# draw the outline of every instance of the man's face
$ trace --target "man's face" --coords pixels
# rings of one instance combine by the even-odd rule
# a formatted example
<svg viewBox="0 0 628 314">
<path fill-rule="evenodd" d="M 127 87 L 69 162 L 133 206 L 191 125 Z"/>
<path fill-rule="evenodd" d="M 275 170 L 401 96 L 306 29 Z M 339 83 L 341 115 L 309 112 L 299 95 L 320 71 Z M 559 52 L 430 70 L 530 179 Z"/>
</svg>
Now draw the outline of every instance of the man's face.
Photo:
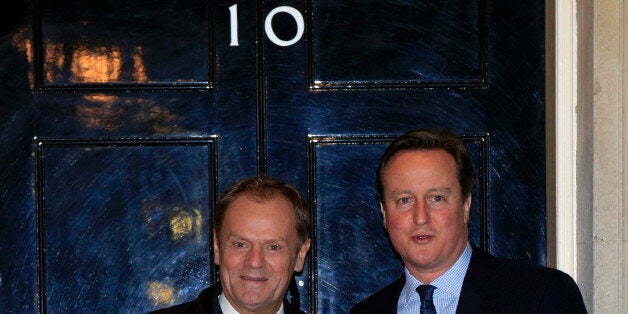
<svg viewBox="0 0 628 314">
<path fill-rule="evenodd" d="M 429 283 L 448 270 L 462 253 L 468 240 L 468 231 L 467 227 L 471 197 L 463 197 L 457 177 L 456 165 L 453 157 L 442 148 L 432 150 L 410 150 L 400 151 L 390 159 L 383 173 L 384 201 L 381 205 L 385 228 L 395 249 L 401 256 L 408 270 L 417 278 L 425 283 Z"/>
<path fill-rule="evenodd" d="M 283 196 L 276 196 L 268 200 L 261 201 L 250 194 L 244 193 L 235 198 L 226 210 L 220 234 L 214 234 L 214 255 L 215 263 L 220 266 L 220 278 L 224 295 L 239 313 L 275 313 L 279 308 L 294 272 L 302 270 L 306 254 L 310 244 L 310 239 L 299 246 L 295 222 L 296 217 L 292 204 Z"/>
</svg>

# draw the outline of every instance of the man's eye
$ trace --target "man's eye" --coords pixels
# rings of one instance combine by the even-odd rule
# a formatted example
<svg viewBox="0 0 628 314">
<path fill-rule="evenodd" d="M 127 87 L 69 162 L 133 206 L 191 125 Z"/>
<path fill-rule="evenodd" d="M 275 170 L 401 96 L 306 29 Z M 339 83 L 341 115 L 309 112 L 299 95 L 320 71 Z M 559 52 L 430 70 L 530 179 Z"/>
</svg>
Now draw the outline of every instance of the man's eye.
<svg viewBox="0 0 628 314">
<path fill-rule="evenodd" d="M 274 251 L 275 250 L 279 250 L 281 247 L 278 245 L 271 245 L 270 244 L 269 249 Z"/>
<path fill-rule="evenodd" d="M 432 203 L 433 202 L 437 203 L 445 201 L 445 197 L 442 195 L 433 195 L 435 196 L 431 196 Z"/>
<path fill-rule="evenodd" d="M 243 242 L 235 242 L 234 245 L 235 247 L 240 248 L 245 248 L 246 246 L 247 245 Z"/>
<path fill-rule="evenodd" d="M 401 197 L 403 198 L 399 198 L 397 202 L 401 205 L 405 205 L 411 203 L 411 198 L 409 197 Z"/>
</svg>

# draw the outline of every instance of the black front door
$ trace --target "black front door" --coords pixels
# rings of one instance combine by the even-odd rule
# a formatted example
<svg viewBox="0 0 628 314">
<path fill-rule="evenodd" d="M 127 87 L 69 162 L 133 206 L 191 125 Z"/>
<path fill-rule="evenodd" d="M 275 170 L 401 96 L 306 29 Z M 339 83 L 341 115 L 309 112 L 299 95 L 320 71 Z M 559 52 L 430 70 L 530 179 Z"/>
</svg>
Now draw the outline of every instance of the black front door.
<svg viewBox="0 0 628 314">
<path fill-rule="evenodd" d="M 446 127 L 463 134 L 472 152 L 479 180 L 472 207 L 471 241 L 496 255 L 545 264 L 545 159 L 544 2 L 488 1 L 256 1 L 252 2 L 111 0 L 75 1 L 32 0 L 7 13 L 1 36 L 0 155 L 0 308 L 9 313 L 121 312 L 140 313 L 193 299 L 201 289 L 217 281 L 211 253 L 211 215 L 216 196 L 236 180 L 263 172 L 298 186 L 312 208 L 313 244 L 306 268 L 295 279 L 289 297 L 311 313 L 344 313 L 355 303 L 401 275 L 402 267 L 386 237 L 374 191 L 374 173 L 380 154 L 393 137 L 416 127 Z"/>
</svg>

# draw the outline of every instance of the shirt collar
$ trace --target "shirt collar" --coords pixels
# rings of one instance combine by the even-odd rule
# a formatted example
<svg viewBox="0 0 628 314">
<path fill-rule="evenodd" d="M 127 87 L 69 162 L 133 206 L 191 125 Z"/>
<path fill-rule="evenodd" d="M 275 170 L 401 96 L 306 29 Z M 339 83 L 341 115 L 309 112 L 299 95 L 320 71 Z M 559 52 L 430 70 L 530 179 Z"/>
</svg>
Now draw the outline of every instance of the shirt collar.
<svg viewBox="0 0 628 314">
<path fill-rule="evenodd" d="M 472 248 L 468 242 L 462 254 L 450 269 L 442 275 L 434 280 L 431 284 L 439 288 L 443 292 L 450 294 L 456 297 L 459 297 L 466 272 L 467 271 L 472 253 Z"/>
<path fill-rule="evenodd" d="M 224 314 L 239 314 L 226 297 L 221 293 L 218 298 L 220 307 L 223 313 Z M 284 314 L 284 307 L 283 302 L 282 302 L 280 307 L 276 314 Z"/>
<path fill-rule="evenodd" d="M 440 292 L 459 297 L 465 275 L 468 268 L 472 252 L 471 245 L 467 242 L 465 249 L 461 255 L 450 269 L 433 281 L 431 285 L 436 286 Z M 406 280 L 399 299 L 400 304 L 408 304 L 412 297 L 417 297 L 416 289 L 418 286 L 423 284 L 410 273 L 406 266 L 404 270 Z"/>
</svg>

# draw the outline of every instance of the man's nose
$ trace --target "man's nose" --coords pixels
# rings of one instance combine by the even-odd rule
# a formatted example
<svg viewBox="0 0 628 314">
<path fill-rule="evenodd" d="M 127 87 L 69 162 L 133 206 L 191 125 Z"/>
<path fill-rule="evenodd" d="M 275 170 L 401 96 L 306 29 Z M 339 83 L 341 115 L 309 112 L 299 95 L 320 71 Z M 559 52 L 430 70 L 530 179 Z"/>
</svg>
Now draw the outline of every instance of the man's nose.
<svg viewBox="0 0 628 314">
<path fill-rule="evenodd" d="M 263 248 L 260 246 L 253 246 L 247 255 L 246 261 L 248 266 L 255 268 L 260 267 L 263 265 L 264 261 L 264 255 Z"/>
<path fill-rule="evenodd" d="M 429 223 L 430 219 L 430 215 L 429 214 L 428 209 L 424 202 L 417 202 L 414 209 L 413 210 L 413 220 L 415 224 L 419 225 L 423 225 Z"/>
</svg>

